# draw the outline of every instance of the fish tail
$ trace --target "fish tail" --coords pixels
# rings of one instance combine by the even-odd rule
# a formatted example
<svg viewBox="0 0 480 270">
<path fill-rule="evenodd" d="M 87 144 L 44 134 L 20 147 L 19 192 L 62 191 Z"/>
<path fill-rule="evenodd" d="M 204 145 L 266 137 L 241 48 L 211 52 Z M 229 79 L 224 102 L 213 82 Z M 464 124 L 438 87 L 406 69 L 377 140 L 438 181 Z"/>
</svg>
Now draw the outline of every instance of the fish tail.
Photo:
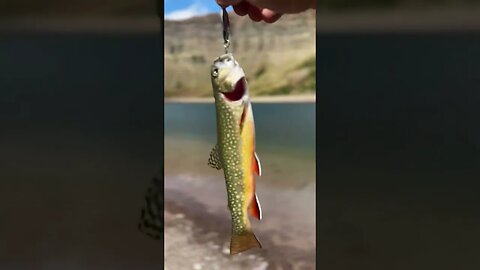
<svg viewBox="0 0 480 270">
<path fill-rule="evenodd" d="M 251 230 L 247 230 L 247 231 L 241 234 L 233 234 L 231 238 L 230 249 L 230 254 L 233 255 L 250 249 L 255 247 L 262 248 L 261 244 L 260 243 L 254 234 Z"/>
</svg>

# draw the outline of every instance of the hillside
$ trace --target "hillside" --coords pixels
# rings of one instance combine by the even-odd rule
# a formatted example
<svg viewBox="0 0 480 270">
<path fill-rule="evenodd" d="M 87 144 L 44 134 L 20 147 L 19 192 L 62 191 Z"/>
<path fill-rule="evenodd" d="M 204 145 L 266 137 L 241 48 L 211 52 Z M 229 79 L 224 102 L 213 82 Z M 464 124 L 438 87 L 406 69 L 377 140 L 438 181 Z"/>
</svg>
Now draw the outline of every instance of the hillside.
<svg viewBox="0 0 480 270">
<path fill-rule="evenodd" d="M 285 16 L 274 24 L 254 23 L 247 18 L 234 15 L 230 16 L 232 28 L 231 41 L 232 39 L 231 51 L 245 70 L 252 95 L 267 95 L 311 93 L 315 91 L 315 11 L 309 11 L 304 14 Z M 165 21 L 165 93 L 167 97 L 178 96 L 211 96 L 210 67 L 213 60 L 224 52 L 220 18 L 219 14 L 215 14 L 183 21 Z"/>
</svg>

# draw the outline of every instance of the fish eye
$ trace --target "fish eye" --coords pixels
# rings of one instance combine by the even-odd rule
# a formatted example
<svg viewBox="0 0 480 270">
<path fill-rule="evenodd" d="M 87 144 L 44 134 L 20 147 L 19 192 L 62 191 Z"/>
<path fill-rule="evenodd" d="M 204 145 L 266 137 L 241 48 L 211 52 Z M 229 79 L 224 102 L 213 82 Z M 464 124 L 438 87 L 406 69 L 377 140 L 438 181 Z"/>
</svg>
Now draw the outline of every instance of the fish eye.
<svg viewBox="0 0 480 270">
<path fill-rule="evenodd" d="M 218 68 L 214 68 L 212 71 L 212 75 L 213 77 L 217 77 L 218 75 Z"/>
</svg>

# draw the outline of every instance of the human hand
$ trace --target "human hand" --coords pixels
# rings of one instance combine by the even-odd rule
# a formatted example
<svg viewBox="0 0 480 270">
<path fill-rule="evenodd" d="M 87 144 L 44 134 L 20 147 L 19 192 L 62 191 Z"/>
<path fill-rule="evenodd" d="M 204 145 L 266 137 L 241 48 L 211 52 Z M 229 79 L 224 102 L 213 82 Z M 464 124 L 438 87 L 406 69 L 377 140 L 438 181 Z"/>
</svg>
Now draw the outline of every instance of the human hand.
<svg viewBox="0 0 480 270">
<path fill-rule="evenodd" d="M 249 15 L 250 19 L 257 22 L 262 20 L 268 23 L 272 23 L 276 21 L 285 13 L 299 13 L 311 8 L 315 9 L 317 1 L 313 0 L 242 0 L 216 0 L 218 4 L 225 7 L 232 5 L 235 12 L 240 16 Z"/>
</svg>

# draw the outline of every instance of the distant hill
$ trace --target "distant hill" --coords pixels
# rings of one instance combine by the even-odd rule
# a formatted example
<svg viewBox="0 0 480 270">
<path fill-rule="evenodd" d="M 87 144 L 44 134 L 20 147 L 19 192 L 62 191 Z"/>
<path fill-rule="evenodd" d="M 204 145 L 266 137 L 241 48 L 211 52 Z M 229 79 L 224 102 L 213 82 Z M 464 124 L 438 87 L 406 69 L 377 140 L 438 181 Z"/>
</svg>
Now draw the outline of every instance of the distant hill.
<svg viewBox="0 0 480 270">
<path fill-rule="evenodd" d="M 276 24 L 254 23 L 248 17 L 230 16 L 232 28 L 232 39 L 231 51 L 245 70 L 252 95 L 298 94 L 315 92 L 315 13 L 313 10 L 303 14 L 284 16 Z M 214 59 L 224 52 L 220 18 L 219 14 L 215 14 L 183 21 L 165 21 L 165 93 L 167 97 L 178 96 L 211 96 L 210 67 Z"/>
</svg>

